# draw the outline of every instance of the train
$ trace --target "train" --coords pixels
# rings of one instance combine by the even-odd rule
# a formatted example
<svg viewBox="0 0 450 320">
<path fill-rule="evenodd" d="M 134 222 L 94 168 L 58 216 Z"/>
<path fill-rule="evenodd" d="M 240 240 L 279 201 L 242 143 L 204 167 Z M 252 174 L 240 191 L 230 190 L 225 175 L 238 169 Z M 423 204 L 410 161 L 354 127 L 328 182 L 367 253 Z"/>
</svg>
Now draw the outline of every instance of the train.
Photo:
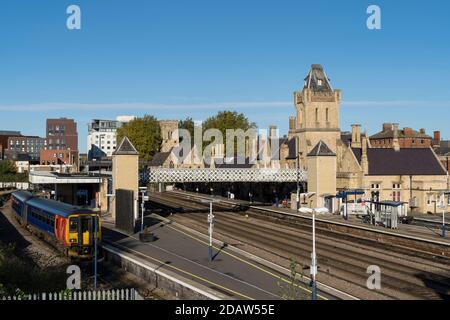
<svg viewBox="0 0 450 320">
<path fill-rule="evenodd" d="M 54 245 L 61 250 L 69 257 L 74 258 L 89 259 L 93 258 L 95 239 L 99 245 L 101 239 L 101 220 L 99 214 L 89 209 L 79 207 L 64 203 L 35 196 L 31 193 L 27 191 L 16 191 L 11 194 L 11 207 L 21 225 L 28 228 L 40 237 Z"/>
</svg>

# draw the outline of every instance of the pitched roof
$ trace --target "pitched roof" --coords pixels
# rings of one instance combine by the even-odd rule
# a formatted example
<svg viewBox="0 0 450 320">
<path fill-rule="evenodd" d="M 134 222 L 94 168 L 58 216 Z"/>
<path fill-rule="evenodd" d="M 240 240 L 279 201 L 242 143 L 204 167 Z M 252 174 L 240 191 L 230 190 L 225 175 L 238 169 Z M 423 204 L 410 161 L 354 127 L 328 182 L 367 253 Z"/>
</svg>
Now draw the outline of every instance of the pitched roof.
<svg viewBox="0 0 450 320">
<path fill-rule="evenodd" d="M 287 141 L 288 151 L 288 155 L 286 159 L 287 160 L 292 160 L 297 159 L 297 137 L 294 137 Z"/>
<path fill-rule="evenodd" d="M 369 165 L 369 175 L 446 175 L 445 171 L 431 149 L 429 148 L 404 148 L 396 151 L 392 148 L 367 148 L 367 154 Z M 360 148 L 352 148 L 352 150 L 360 164 L 361 162 L 362 152 Z"/>
<path fill-rule="evenodd" d="M 117 155 L 138 155 L 139 153 L 127 137 L 124 137 L 114 153 L 112 154 Z"/>
<path fill-rule="evenodd" d="M 225 169 L 236 169 L 240 168 L 242 169 L 251 168 L 254 166 L 253 165 L 248 157 L 246 158 L 238 157 L 234 157 L 232 158 L 227 158 L 221 159 L 223 163 L 217 163 L 217 159 L 215 159 L 215 166 L 216 168 Z"/>
<path fill-rule="evenodd" d="M 404 129 L 402 130 L 398 130 L 398 138 L 415 138 L 432 139 L 431 136 L 430 136 L 425 133 L 419 132 L 411 129 L 411 134 L 408 134 Z M 373 140 L 376 139 L 393 139 L 394 137 L 394 130 L 385 130 L 387 131 L 382 131 L 371 136 L 368 138 Z"/>
<path fill-rule="evenodd" d="M 320 140 L 318 144 L 314 147 L 308 155 L 309 156 L 336 156 L 336 155 L 326 144 L 323 140 Z"/>
<path fill-rule="evenodd" d="M 321 64 L 313 64 L 310 71 L 305 79 L 304 89 L 310 89 L 317 92 L 332 92 L 333 90 L 330 83 L 330 79 L 327 76 Z"/>
<path fill-rule="evenodd" d="M 171 149 L 170 151 L 166 152 L 160 152 L 155 154 L 152 159 L 149 163 L 149 165 L 153 167 L 157 167 L 162 166 L 167 159 L 170 155 L 172 151 Z"/>
</svg>

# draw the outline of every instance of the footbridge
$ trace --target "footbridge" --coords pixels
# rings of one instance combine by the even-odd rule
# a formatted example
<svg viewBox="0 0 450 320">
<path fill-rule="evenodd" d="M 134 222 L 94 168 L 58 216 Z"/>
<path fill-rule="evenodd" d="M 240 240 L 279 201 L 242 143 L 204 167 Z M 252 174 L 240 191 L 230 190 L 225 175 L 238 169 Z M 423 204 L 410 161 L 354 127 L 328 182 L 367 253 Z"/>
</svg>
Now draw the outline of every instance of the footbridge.
<svg viewBox="0 0 450 320">
<path fill-rule="evenodd" d="M 148 173 L 148 181 L 154 183 L 183 183 L 206 182 L 276 182 L 280 183 L 287 182 L 294 182 L 298 181 L 303 182 L 307 182 L 307 172 L 305 171 L 294 169 L 240 168 L 195 169 L 179 168 L 152 168 Z"/>
</svg>

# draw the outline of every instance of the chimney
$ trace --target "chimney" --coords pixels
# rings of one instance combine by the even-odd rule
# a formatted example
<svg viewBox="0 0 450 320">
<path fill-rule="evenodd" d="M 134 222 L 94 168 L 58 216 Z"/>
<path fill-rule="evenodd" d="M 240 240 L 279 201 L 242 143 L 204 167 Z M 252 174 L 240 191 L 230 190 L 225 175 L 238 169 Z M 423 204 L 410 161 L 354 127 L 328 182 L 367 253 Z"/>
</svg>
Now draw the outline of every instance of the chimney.
<svg viewBox="0 0 450 320">
<path fill-rule="evenodd" d="M 364 175 L 368 175 L 369 169 L 369 165 L 368 161 L 367 150 L 368 140 L 367 131 L 366 131 L 363 136 L 361 146 L 362 148 L 361 165 L 363 172 Z"/>
<path fill-rule="evenodd" d="M 392 130 L 393 125 L 390 123 L 384 123 L 382 127 L 382 132 L 386 132 Z"/>
<path fill-rule="evenodd" d="M 354 148 L 361 148 L 361 125 L 357 124 L 353 124 L 352 127 L 352 134 L 351 147 Z"/>
<path fill-rule="evenodd" d="M 289 121 L 289 132 L 291 132 L 295 131 L 296 127 L 295 129 L 295 116 L 290 116 Z"/>
<path fill-rule="evenodd" d="M 426 134 L 426 130 L 423 128 L 421 128 L 419 132 L 422 134 Z"/>
<path fill-rule="evenodd" d="M 441 140 L 441 135 L 440 131 L 434 131 L 434 139 L 436 144 L 439 144 Z"/>
<path fill-rule="evenodd" d="M 405 135 L 408 136 L 412 136 L 413 132 L 412 128 L 406 127 L 403 129 Z"/>
<path fill-rule="evenodd" d="M 393 147 L 395 151 L 400 151 L 400 146 L 398 137 L 399 133 L 398 132 L 399 124 L 395 123 L 396 124 L 392 124 L 393 132 Z"/>
</svg>

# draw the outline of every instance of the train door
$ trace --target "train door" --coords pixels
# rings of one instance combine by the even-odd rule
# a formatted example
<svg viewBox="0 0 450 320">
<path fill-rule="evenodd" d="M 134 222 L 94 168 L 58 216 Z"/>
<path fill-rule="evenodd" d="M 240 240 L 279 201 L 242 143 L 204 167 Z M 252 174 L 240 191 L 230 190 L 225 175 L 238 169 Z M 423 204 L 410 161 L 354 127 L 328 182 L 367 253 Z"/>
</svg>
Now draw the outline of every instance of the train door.
<svg viewBox="0 0 450 320">
<path fill-rule="evenodd" d="M 78 219 L 80 219 L 79 228 L 79 237 L 80 245 L 87 246 L 91 245 L 93 233 L 92 234 L 93 226 L 93 221 L 91 216 L 82 216 Z"/>
</svg>

